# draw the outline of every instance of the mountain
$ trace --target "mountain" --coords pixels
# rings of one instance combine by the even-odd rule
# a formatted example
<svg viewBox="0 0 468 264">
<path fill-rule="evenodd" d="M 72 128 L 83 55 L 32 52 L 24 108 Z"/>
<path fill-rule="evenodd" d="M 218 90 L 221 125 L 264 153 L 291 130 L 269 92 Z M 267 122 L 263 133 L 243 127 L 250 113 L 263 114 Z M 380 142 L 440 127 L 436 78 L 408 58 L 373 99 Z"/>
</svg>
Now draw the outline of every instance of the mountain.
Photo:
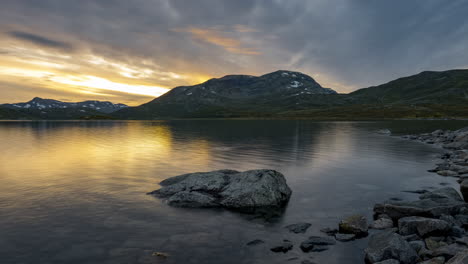
<svg viewBox="0 0 468 264">
<path fill-rule="evenodd" d="M 164 117 L 180 118 L 195 117 L 219 117 L 254 116 L 260 113 L 267 114 L 272 113 L 272 107 L 282 109 L 290 105 L 300 104 L 304 101 L 309 101 L 312 96 L 329 96 L 337 94 L 334 90 L 320 86 L 313 78 L 302 73 L 289 71 L 277 71 L 259 77 L 247 75 L 228 75 L 221 78 L 215 78 L 198 85 L 177 87 L 150 102 L 137 107 L 132 107 L 118 111 L 113 115 L 118 118 L 129 119 L 154 119 Z"/>
<path fill-rule="evenodd" d="M 339 94 L 328 88 L 324 88 L 311 77 L 302 73 L 289 71 L 277 71 L 257 77 L 246 75 L 228 75 L 221 78 L 215 78 L 198 85 L 176 87 L 165 94 L 145 104 L 131 108 L 121 104 L 113 104 L 109 102 L 89 101 L 77 103 L 67 103 L 48 99 L 34 98 L 31 102 L 0 105 L 0 119 L 101 119 L 105 118 L 122 119 L 141 119 L 200 118 L 264 117 L 281 118 L 303 118 L 345 120 L 362 119 L 409 118 L 468 118 L 468 70 L 450 70 L 448 71 L 427 71 L 414 75 L 397 79 L 381 85 L 364 88 L 348 94 Z"/>
<path fill-rule="evenodd" d="M 360 104 L 368 103 L 387 104 L 464 104 L 468 102 L 468 70 L 450 70 L 441 72 L 431 71 L 425 71 L 418 74 L 402 78 L 380 85 L 358 90 L 350 94 L 350 98 Z"/>
<path fill-rule="evenodd" d="M 343 96 L 340 100 L 335 100 L 330 107 L 312 107 L 298 111 L 288 111 L 278 114 L 283 116 L 308 117 L 331 119 L 371 119 L 394 118 L 468 118 L 468 70 L 460 69 L 455 70 L 441 71 L 425 71 L 418 74 L 397 79 L 381 85 L 364 88 Z"/>
<path fill-rule="evenodd" d="M 8 104 L 4 104 L 0 106 L 7 108 L 19 110 L 24 109 L 35 110 L 39 110 L 44 111 L 52 109 L 65 109 L 69 108 L 87 110 L 85 109 L 94 110 L 103 113 L 111 113 L 120 109 L 128 107 L 127 105 L 123 104 L 114 104 L 110 102 L 106 101 L 94 101 L 72 102 L 74 103 L 67 102 L 63 102 L 51 99 L 43 99 L 38 97 L 34 97 L 31 101 L 22 103 Z"/>
<path fill-rule="evenodd" d="M 0 105 L 0 119 L 75 119 L 104 116 L 121 109 L 128 107 L 127 105 L 121 104 L 116 104 L 106 101 L 95 101 L 73 102 L 65 102 L 49 99 L 44 99 L 37 97 L 30 101 L 21 103 L 5 104 Z"/>
</svg>

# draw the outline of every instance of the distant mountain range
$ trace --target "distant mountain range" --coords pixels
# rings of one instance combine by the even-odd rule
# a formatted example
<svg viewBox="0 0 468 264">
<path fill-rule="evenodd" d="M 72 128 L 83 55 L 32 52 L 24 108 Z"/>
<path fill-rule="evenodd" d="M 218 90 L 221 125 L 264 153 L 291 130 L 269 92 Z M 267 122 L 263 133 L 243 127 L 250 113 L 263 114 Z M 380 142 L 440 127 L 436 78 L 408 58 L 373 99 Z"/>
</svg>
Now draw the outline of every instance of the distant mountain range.
<svg viewBox="0 0 468 264">
<path fill-rule="evenodd" d="M 111 113 L 129 106 L 123 104 L 116 104 L 106 101 L 95 101 L 73 102 L 65 102 L 49 99 L 44 99 L 37 97 L 30 101 L 21 103 L 5 104 L 0 105 L 0 118 L 3 119 L 77 119 L 89 117 L 105 117 Z"/>
<path fill-rule="evenodd" d="M 55 119 L 61 115 L 63 119 L 90 118 L 135 119 L 206 118 L 264 117 L 283 118 L 344 119 L 419 118 L 468 118 L 468 70 L 451 70 L 441 72 L 427 71 L 411 76 L 398 79 L 382 85 L 361 89 L 348 94 L 339 94 L 328 88 L 324 88 L 311 77 L 302 73 L 289 71 L 278 71 L 260 76 L 232 75 L 211 79 L 199 85 L 176 87 L 165 94 L 145 104 L 135 107 L 127 107 L 121 104 L 114 104 L 107 102 L 98 102 L 104 104 L 111 104 L 107 108 L 95 101 L 76 103 L 74 108 L 60 101 L 48 100 L 47 106 L 41 101 L 34 104 L 33 119 Z M 26 103 L 0 105 L 0 119 L 27 119 L 33 108 L 32 101 L 45 99 L 36 98 Z M 52 115 L 52 113 L 63 109 L 72 109 L 72 113 L 63 118 L 62 114 Z M 46 112 L 38 116 L 37 111 Z M 89 111 L 84 114 L 81 110 Z"/>
</svg>

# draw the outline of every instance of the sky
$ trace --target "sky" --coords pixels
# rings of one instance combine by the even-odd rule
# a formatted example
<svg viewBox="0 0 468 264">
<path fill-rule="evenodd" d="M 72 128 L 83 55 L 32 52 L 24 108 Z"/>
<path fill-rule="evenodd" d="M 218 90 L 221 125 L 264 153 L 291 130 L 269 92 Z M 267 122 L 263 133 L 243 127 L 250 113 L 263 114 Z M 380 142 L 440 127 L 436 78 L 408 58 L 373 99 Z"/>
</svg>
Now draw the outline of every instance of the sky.
<svg viewBox="0 0 468 264">
<path fill-rule="evenodd" d="M 444 70 L 468 67 L 468 1 L 463 0 L 265 0 L 50 0 L 1 0 L 0 8 L 0 103 L 23 102 L 37 96 L 65 101 L 102 100 L 136 105 L 149 101 L 176 86 L 191 85 L 229 74 L 259 75 L 278 70 L 300 71 L 311 76 L 323 86 L 345 93 L 361 88 L 384 83 L 397 78 L 418 73 L 425 70 Z"/>
</svg>

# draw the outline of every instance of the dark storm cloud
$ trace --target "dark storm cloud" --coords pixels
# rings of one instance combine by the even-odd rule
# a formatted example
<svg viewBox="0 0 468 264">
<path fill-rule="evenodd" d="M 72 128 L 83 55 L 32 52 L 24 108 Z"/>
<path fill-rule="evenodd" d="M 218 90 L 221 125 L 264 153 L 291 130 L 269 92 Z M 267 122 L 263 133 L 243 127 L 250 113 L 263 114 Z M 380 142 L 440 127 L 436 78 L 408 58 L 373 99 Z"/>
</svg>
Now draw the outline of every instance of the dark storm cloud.
<svg viewBox="0 0 468 264">
<path fill-rule="evenodd" d="M 468 66 L 468 1 L 464 0 L 396 0 L 392 1 L 380 0 L 314 0 L 202 0 L 198 1 L 178 0 L 138 0 L 134 1 L 120 0 L 107 1 L 87 0 L 78 1 L 52 0 L 4 0 L 0 12 L 0 23 L 32 30 L 27 32 L 52 32 L 69 36 L 99 54 L 125 60 L 134 56 L 141 56 L 152 60 L 159 65 L 172 71 L 196 71 L 214 76 L 232 73 L 247 73 L 258 74 L 279 69 L 300 70 L 315 77 L 326 86 L 339 87 L 344 91 L 381 83 L 401 76 L 413 74 L 423 70 L 443 70 Z M 46 38 L 41 39 L 42 34 L 25 37 L 30 41 L 45 45 L 62 45 Z"/>
<path fill-rule="evenodd" d="M 11 31 L 7 33 L 7 34 L 17 39 L 23 40 L 42 46 L 44 46 L 52 48 L 57 48 L 67 50 L 71 50 L 73 46 L 69 44 L 61 41 L 54 40 L 38 35 L 30 33 L 18 31 Z"/>
</svg>

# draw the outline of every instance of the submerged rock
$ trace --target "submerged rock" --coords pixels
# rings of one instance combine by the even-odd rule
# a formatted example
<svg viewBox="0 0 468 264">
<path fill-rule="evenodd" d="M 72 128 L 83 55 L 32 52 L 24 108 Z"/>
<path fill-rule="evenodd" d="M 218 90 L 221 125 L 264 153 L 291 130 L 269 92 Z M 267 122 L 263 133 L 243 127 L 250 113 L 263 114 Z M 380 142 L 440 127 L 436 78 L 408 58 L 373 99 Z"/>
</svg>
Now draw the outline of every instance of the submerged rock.
<svg viewBox="0 0 468 264">
<path fill-rule="evenodd" d="M 291 232 L 294 233 L 305 233 L 307 230 L 311 225 L 310 223 L 295 223 L 297 224 L 292 224 L 285 227 L 287 229 Z"/>
<path fill-rule="evenodd" d="M 283 242 L 279 245 L 272 247 L 270 250 L 274 252 L 281 252 L 285 253 L 292 249 L 293 247 L 293 245 L 291 241 L 287 240 L 283 240 Z"/>
<path fill-rule="evenodd" d="M 253 240 L 247 243 L 246 245 L 251 246 L 260 245 L 258 244 L 263 244 L 266 242 L 260 239 L 256 239 L 254 240 Z"/>
<path fill-rule="evenodd" d="M 163 187 L 148 194 L 167 199 L 168 205 L 183 207 L 221 207 L 235 209 L 243 209 L 269 207 L 282 207 L 287 203 L 291 195 L 291 191 L 287 184 L 283 175 L 277 171 L 271 170 L 254 170 L 242 172 L 231 170 L 217 170 L 219 171 L 191 173 L 169 178 L 159 184 Z"/>
<path fill-rule="evenodd" d="M 357 235 L 351 234 L 344 234 L 338 233 L 336 234 L 335 235 L 335 239 L 342 242 L 346 242 L 350 241 L 355 240 L 356 236 Z"/>
<path fill-rule="evenodd" d="M 336 241 L 332 239 L 327 237 L 312 236 L 308 238 L 308 239 L 301 243 L 300 247 L 304 252 L 317 251 L 322 251 L 327 249 L 329 248 L 325 246 L 331 245 L 335 245 Z"/>
</svg>

